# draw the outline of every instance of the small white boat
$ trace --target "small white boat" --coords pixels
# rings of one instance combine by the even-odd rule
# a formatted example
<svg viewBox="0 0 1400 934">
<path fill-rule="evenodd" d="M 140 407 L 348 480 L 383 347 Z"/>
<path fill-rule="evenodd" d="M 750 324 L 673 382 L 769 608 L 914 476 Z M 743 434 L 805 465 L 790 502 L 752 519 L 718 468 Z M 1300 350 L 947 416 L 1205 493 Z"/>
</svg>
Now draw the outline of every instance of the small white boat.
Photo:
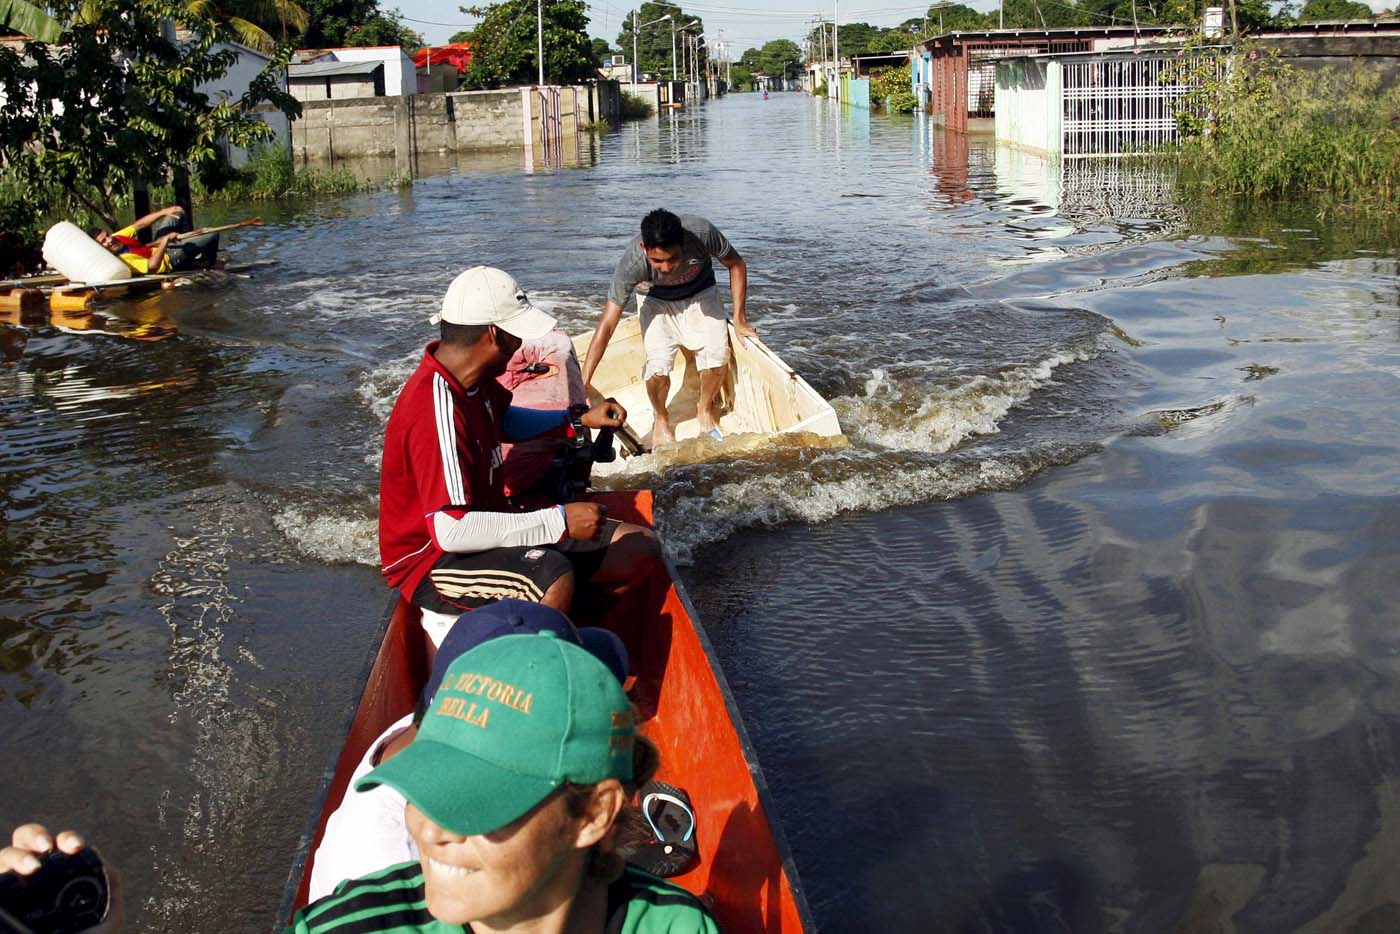
<svg viewBox="0 0 1400 934">
<path fill-rule="evenodd" d="M 835 411 L 827 401 L 759 339 L 740 340 L 731 323 L 729 333 L 732 362 L 720 395 L 720 427 L 728 443 L 730 436 L 805 433 L 839 444 L 844 441 Z M 628 426 L 645 447 L 651 448 L 652 409 L 642 377 L 644 354 L 639 316 L 624 317 L 618 324 L 605 355 L 594 374 L 591 386 L 595 399 L 612 397 L 627 409 Z M 692 356 L 679 350 L 673 369 L 667 408 L 678 443 L 697 438 L 701 433 L 694 417 L 700 381 Z M 574 337 L 575 350 L 580 360 L 585 359 L 592 331 Z M 605 475 L 620 468 L 621 459 L 617 463 L 596 465 L 593 473 Z"/>
</svg>

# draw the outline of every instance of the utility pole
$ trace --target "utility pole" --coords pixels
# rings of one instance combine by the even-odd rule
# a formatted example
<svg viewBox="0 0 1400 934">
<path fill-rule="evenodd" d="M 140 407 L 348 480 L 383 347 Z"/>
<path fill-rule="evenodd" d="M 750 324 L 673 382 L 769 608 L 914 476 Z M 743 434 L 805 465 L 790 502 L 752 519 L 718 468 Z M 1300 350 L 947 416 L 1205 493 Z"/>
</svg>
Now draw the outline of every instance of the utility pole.
<svg viewBox="0 0 1400 934">
<path fill-rule="evenodd" d="M 637 58 L 639 14 L 639 8 L 635 8 L 632 16 L 633 48 L 632 75 L 632 83 L 634 93 L 639 80 L 639 74 Z"/>
<path fill-rule="evenodd" d="M 673 74 L 672 81 L 678 80 L 677 60 L 676 49 L 675 20 L 671 19 L 671 34 Z"/>
<path fill-rule="evenodd" d="M 543 25 L 542 10 L 543 0 L 537 0 L 537 43 L 538 65 L 538 81 L 539 85 L 543 86 L 545 82 L 544 75 L 543 30 Z"/>
<path fill-rule="evenodd" d="M 834 91 L 836 100 L 841 101 L 841 69 L 839 55 L 839 0 L 833 0 L 833 55 L 835 75 Z"/>
</svg>

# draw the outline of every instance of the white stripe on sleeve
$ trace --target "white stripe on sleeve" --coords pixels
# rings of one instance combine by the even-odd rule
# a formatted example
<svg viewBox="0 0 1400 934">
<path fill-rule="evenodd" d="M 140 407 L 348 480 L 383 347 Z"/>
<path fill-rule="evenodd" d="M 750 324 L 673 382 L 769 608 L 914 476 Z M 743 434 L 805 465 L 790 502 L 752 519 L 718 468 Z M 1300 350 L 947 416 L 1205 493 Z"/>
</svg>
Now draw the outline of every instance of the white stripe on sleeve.
<svg viewBox="0 0 1400 934">
<path fill-rule="evenodd" d="M 460 461 L 457 451 L 453 419 L 453 401 L 450 389 L 441 374 L 434 374 L 434 406 L 437 432 L 447 493 L 450 503 L 456 505 L 467 505 L 465 489 Z"/>
</svg>

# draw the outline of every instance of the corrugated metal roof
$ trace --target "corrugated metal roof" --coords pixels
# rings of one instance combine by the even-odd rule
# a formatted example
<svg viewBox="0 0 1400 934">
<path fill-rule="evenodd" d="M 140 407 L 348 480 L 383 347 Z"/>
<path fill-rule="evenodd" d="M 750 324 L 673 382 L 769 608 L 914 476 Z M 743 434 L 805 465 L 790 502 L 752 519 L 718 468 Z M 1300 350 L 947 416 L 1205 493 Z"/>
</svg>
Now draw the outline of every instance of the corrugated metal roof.
<svg viewBox="0 0 1400 934">
<path fill-rule="evenodd" d="M 370 75 L 377 69 L 383 69 L 382 61 L 362 61 L 350 62 L 330 61 L 304 64 L 289 64 L 289 78 Z"/>
</svg>

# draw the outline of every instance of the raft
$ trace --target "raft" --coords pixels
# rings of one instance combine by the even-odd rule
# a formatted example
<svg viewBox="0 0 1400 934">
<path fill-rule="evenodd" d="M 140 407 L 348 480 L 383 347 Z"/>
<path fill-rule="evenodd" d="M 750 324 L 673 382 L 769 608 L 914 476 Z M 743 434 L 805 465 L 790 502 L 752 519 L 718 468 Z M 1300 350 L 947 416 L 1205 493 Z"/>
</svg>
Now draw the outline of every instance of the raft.
<svg viewBox="0 0 1400 934">
<path fill-rule="evenodd" d="M 825 439 L 843 439 L 838 417 L 829 402 L 760 339 L 740 340 L 731 322 L 728 329 L 732 361 L 719 397 L 720 427 L 724 435 L 762 435 L 806 433 Z M 595 401 L 612 397 L 626 409 L 628 426 L 647 448 L 651 448 L 652 409 L 642 377 L 645 358 L 639 316 L 622 317 L 593 376 L 590 395 Z M 678 350 L 673 367 L 667 407 L 677 442 L 699 437 L 700 429 L 694 418 L 699 391 L 699 375 L 691 355 Z M 574 337 L 575 350 L 580 360 L 585 359 L 592 331 Z M 607 474 L 611 465 L 597 465 L 595 473 Z"/>
</svg>

